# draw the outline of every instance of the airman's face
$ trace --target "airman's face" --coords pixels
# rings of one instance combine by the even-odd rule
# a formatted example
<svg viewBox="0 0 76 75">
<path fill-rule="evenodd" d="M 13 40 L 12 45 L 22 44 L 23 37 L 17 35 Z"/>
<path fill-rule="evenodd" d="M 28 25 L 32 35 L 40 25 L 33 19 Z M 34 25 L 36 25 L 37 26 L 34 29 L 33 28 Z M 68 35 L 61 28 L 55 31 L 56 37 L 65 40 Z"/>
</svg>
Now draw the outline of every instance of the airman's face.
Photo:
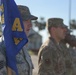
<svg viewBox="0 0 76 75">
<path fill-rule="evenodd" d="M 30 30 L 32 26 L 31 20 L 26 20 L 28 21 L 23 21 L 24 29 L 25 32 L 28 37 L 28 35 Z"/>
<path fill-rule="evenodd" d="M 66 28 L 62 27 L 57 27 L 56 30 L 56 37 L 61 40 L 64 39 L 65 39 L 66 34 L 67 30 Z"/>
</svg>

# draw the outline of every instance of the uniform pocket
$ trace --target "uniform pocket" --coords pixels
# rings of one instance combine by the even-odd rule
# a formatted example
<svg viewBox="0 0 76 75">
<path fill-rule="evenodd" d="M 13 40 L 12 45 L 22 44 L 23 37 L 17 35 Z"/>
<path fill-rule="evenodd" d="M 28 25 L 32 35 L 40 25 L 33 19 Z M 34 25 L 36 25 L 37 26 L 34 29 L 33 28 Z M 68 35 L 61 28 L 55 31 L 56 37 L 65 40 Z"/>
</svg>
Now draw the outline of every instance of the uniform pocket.
<svg viewBox="0 0 76 75">
<path fill-rule="evenodd" d="M 4 60 L 0 61 L 0 68 L 1 70 L 4 66 L 4 61 L 2 61 Z"/>
</svg>

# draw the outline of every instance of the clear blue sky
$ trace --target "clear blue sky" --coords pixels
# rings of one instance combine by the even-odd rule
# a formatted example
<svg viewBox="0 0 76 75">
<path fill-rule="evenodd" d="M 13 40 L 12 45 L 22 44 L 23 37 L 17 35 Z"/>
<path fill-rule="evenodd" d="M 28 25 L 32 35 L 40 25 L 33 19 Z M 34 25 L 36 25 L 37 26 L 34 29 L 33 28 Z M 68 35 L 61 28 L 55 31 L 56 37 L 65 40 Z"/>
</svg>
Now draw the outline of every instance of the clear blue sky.
<svg viewBox="0 0 76 75">
<path fill-rule="evenodd" d="M 39 21 L 40 17 L 44 17 L 46 22 L 48 18 L 55 17 L 59 17 L 64 19 L 64 23 L 69 26 L 69 2 L 70 0 L 15 0 L 16 4 L 19 5 L 23 5 L 28 6 L 32 14 L 38 16 L 39 20 L 38 18 Z M 76 19 L 76 0 L 71 0 L 71 15 L 71 19 Z M 44 40 L 48 37 L 46 37 L 47 35 L 47 31 L 45 30 L 43 31 L 41 31 L 40 34 L 43 35 L 43 41 L 46 41 Z"/>
<path fill-rule="evenodd" d="M 69 2 L 70 0 L 15 0 L 16 4 L 23 5 L 25 5 L 29 7 L 32 14 L 33 14 L 39 17 L 45 17 L 45 21 L 46 20 L 51 17 L 60 17 L 64 19 L 65 24 L 68 24 L 69 18 Z M 72 3 L 71 4 L 71 17 L 72 19 L 76 19 L 76 15 L 75 17 L 76 13 L 76 0 L 71 0 Z"/>
</svg>

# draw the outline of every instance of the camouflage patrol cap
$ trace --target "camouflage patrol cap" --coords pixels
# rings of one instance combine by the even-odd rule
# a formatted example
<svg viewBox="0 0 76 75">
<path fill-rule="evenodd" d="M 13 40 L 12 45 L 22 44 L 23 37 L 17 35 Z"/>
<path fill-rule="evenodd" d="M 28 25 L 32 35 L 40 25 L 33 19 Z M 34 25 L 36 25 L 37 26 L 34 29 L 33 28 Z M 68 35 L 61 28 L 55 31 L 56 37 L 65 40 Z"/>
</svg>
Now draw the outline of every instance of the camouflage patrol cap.
<svg viewBox="0 0 76 75">
<path fill-rule="evenodd" d="M 68 26 L 63 23 L 63 19 L 59 18 L 49 18 L 46 25 L 48 28 L 51 27 L 66 27 Z"/>
<path fill-rule="evenodd" d="M 26 20 L 30 20 L 28 19 L 33 20 L 35 20 L 39 18 L 33 15 L 31 15 L 29 8 L 27 6 L 19 5 L 18 4 L 18 8 L 19 10 L 23 21 Z"/>
</svg>

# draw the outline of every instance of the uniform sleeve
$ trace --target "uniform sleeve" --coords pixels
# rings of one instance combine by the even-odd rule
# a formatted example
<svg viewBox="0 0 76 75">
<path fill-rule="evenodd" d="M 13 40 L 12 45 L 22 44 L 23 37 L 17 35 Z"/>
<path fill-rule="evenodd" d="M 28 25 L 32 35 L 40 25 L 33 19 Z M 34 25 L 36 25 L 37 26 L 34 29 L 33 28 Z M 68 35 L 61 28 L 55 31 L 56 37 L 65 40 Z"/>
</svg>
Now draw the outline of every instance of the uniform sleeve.
<svg viewBox="0 0 76 75">
<path fill-rule="evenodd" d="M 38 73 L 40 75 L 61 75 L 65 73 L 65 65 L 64 58 L 62 54 L 63 53 L 58 50 L 54 48 L 46 48 L 42 49 L 40 53 L 42 53 L 38 55 L 40 55 L 40 61 L 38 65 L 39 65 L 39 68 Z"/>
<path fill-rule="evenodd" d="M 54 75 L 53 70 L 53 66 L 52 53 L 49 49 L 48 51 L 48 48 L 43 48 L 42 51 L 39 52 L 39 62 L 38 67 L 39 65 L 38 75 Z"/>
<path fill-rule="evenodd" d="M 4 42 L 4 41 L 0 43 L 0 51 L 5 57 L 6 59 L 6 48 Z"/>
<path fill-rule="evenodd" d="M 0 43 L 0 75 L 7 75 L 6 62 L 6 60 L 4 48 Z"/>
</svg>

